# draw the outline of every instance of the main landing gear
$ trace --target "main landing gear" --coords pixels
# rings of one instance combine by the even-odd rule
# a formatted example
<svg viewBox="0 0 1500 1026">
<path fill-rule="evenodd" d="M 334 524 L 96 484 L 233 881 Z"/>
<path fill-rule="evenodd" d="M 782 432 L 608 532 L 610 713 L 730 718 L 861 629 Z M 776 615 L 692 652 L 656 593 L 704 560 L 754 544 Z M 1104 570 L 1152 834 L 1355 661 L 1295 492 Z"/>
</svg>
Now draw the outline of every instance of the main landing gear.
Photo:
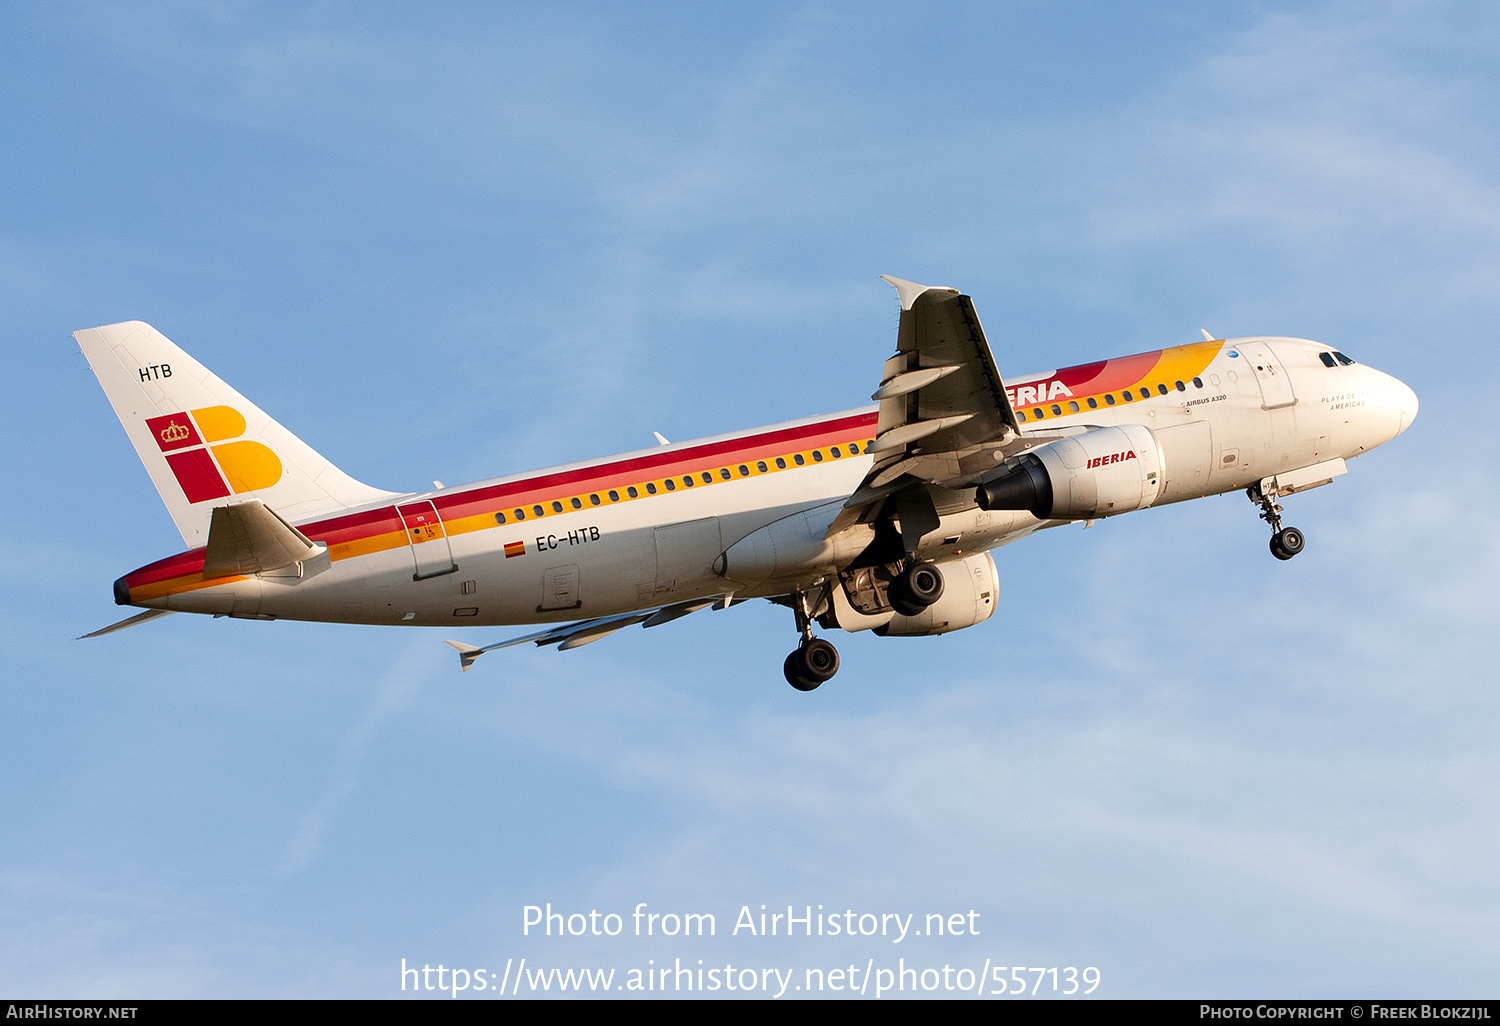
<svg viewBox="0 0 1500 1026">
<path fill-rule="evenodd" d="M 794 596 L 793 608 L 802 640 L 798 648 L 789 654 L 784 663 L 784 675 L 793 688 L 803 692 L 812 691 L 834 676 L 839 668 L 839 655 L 834 645 L 826 640 L 813 637 L 811 626 L 815 611 L 812 607 L 815 600 L 807 593 L 798 591 Z M 824 601 L 820 595 L 818 602 Z"/>
<path fill-rule="evenodd" d="M 1282 526 L 1281 517 L 1283 510 L 1274 495 L 1263 495 L 1258 485 L 1252 485 L 1247 491 L 1247 496 L 1261 507 L 1260 517 L 1269 523 L 1273 531 L 1269 545 L 1271 553 L 1279 560 L 1289 560 L 1302 551 L 1305 546 L 1305 538 L 1301 531 L 1295 528 Z"/>
<path fill-rule="evenodd" d="M 904 569 L 892 580 L 888 594 L 889 601 L 898 614 L 905 616 L 915 616 L 939 600 L 944 592 L 944 579 L 938 567 L 930 562 L 910 559 Z"/>
<path fill-rule="evenodd" d="M 812 623 L 816 617 L 826 626 L 830 626 L 831 589 L 842 586 L 837 579 L 816 588 L 813 592 L 799 591 L 790 596 L 790 601 L 780 600 L 792 606 L 802 640 L 797 649 L 788 655 L 784 663 L 784 674 L 791 686 L 800 691 L 812 691 L 834 676 L 839 668 L 839 655 L 834 645 L 825 639 L 812 637 Z M 887 596 L 891 607 L 902 616 L 915 616 L 938 601 L 944 592 L 944 580 L 941 570 L 931 562 L 908 558 L 903 569 L 890 582 Z"/>
</svg>

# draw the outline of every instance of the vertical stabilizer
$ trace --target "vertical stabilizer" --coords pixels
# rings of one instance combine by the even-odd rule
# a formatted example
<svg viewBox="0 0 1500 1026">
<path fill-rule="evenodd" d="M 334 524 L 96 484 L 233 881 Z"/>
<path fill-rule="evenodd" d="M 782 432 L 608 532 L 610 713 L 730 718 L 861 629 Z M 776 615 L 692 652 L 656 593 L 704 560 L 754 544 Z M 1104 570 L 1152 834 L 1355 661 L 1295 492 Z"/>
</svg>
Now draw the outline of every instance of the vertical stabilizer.
<svg viewBox="0 0 1500 1026">
<path fill-rule="evenodd" d="M 385 492 L 353 480 L 153 328 L 138 320 L 78 331 L 74 335 L 184 539 L 191 548 L 206 545 L 213 508 L 253 498 L 261 500 L 292 522 L 393 498 L 397 493 Z"/>
</svg>

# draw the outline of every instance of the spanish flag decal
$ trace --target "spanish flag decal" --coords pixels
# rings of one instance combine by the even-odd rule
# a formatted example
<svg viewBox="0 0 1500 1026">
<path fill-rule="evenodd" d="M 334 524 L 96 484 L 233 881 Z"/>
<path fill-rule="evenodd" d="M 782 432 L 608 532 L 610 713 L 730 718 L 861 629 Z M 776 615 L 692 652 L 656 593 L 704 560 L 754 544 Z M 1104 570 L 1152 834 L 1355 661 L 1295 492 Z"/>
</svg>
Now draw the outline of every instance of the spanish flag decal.
<svg viewBox="0 0 1500 1026">
<path fill-rule="evenodd" d="M 525 543 L 520 541 L 515 542 L 506 543 L 504 547 L 504 551 L 506 558 L 521 556 L 525 554 Z"/>
</svg>

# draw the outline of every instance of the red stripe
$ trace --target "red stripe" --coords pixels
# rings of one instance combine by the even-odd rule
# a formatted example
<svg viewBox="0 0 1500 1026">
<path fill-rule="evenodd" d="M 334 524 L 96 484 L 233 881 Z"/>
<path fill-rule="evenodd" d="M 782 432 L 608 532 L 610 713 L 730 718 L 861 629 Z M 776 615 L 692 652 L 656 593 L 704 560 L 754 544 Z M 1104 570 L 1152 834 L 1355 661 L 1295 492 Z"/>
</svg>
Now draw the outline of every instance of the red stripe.
<svg viewBox="0 0 1500 1026">
<path fill-rule="evenodd" d="M 871 413 L 708 444 L 674 452 L 645 455 L 438 497 L 433 500 L 445 520 L 486 512 L 510 496 L 555 490 L 567 495 L 596 490 L 628 478 L 627 483 L 704 469 L 751 459 L 769 447 L 810 440 L 822 436 L 850 434 L 862 428 L 873 430 L 877 414 Z"/>
</svg>

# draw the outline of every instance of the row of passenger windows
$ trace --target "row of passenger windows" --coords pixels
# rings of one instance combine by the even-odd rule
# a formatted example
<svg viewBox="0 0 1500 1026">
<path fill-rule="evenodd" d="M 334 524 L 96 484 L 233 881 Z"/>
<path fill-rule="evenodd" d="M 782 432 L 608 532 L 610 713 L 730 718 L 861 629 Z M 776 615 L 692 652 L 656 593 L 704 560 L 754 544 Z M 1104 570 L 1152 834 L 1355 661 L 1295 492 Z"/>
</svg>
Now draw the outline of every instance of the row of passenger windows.
<svg viewBox="0 0 1500 1026">
<path fill-rule="evenodd" d="M 1046 417 L 1043 407 L 1039 406 L 1029 410 L 1018 411 L 1019 422 L 1025 422 L 1029 419 L 1040 420 Z M 1129 388 L 1119 393 L 1120 402 L 1131 403 L 1138 397 Z M 1072 400 L 1067 403 L 1068 411 L 1072 413 L 1080 413 L 1082 408 L 1078 400 Z M 1117 402 L 1115 393 L 1108 393 L 1103 396 L 1103 401 L 1106 406 L 1114 406 Z M 1063 416 L 1062 404 L 1050 404 L 1050 416 Z M 1172 391 L 1165 383 L 1156 385 L 1158 395 L 1166 396 Z M 1085 401 L 1087 409 L 1096 409 L 1100 406 L 1097 398 L 1089 397 Z M 1139 392 L 1139 399 L 1149 399 L 1152 393 L 1148 387 L 1140 387 Z M 1190 382 L 1195 388 L 1202 389 L 1204 385 L 1200 377 L 1193 377 Z M 1175 389 L 1180 392 L 1187 390 L 1187 384 L 1179 380 L 1174 383 Z"/>
<path fill-rule="evenodd" d="M 584 508 L 585 500 L 592 507 L 656 494 L 663 490 L 671 492 L 680 487 L 688 488 L 752 476 L 751 464 L 740 464 L 736 467 L 722 467 L 715 471 L 702 471 L 698 475 L 688 474 L 656 482 L 647 482 L 641 487 L 630 485 L 622 492 L 616 489 L 580 496 L 550 502 L 550 512 L 556 514 Z M 861 454 L 861 446 L 856 442 L 811 451 L 808 455 L 797 453 L 790 456 L 790 464 L 803 467 L 810 460 L 815 463 Z M 517 507 L 508 514 L 502 510 L 494 514 L 497 523 L 504 524 L 513 519 L 518 522 L 533 517 L 542 517 L 548 514 L 548 506 L 534 504 L 529 509 Z M 766 460 L 753 463 L 754 473 L 763 474 L 771 472 L 771 466 Z M 776 457 L 772 462 L 777 470 L 788 469 L 788 457 Z M 864 442 L 864 451 L 869 451 L 874 439 Z"/>
</svg>

